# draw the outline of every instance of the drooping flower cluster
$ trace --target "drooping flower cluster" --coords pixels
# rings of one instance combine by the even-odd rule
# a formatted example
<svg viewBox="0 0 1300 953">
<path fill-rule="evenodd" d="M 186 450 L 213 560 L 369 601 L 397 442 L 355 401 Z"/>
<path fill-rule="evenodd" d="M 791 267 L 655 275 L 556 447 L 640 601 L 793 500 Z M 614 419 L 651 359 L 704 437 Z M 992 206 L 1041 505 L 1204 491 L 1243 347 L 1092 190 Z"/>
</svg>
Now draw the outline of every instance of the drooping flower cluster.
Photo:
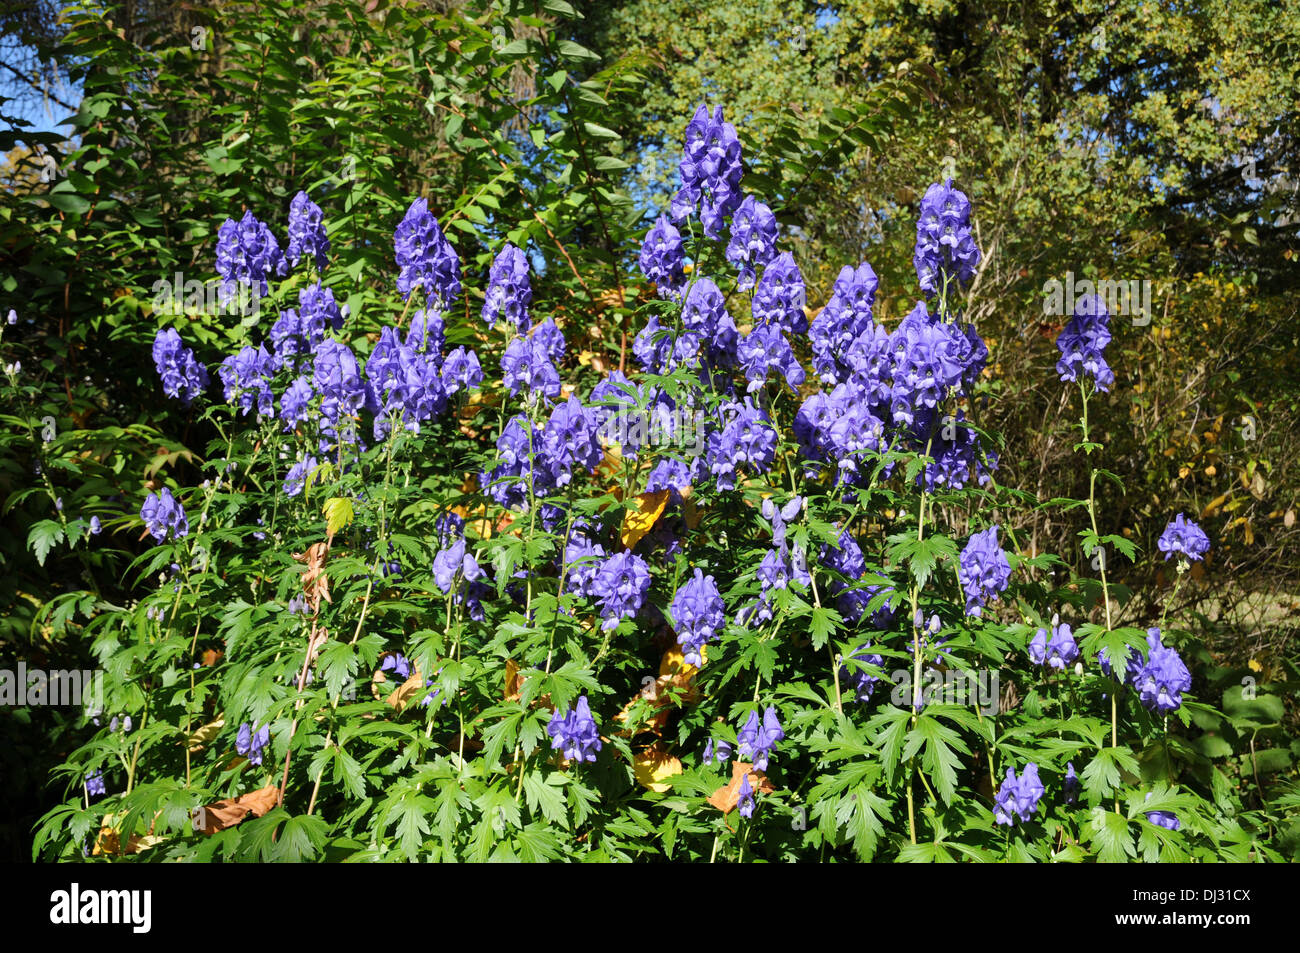
<svg viewBox="0 0 1300 953">
<path fill-rule="evenodd" d="M 420 198 L 413 201 L 394 233 L 395 259 L 400 270 L 396 285 L 405 300 L 415 289 L 422 288 L 426 296 L 428 309 L 443 312 L 455 301 L 461 290 L 461 277 L 459 259 L 454 249 L 444 235 L 436 219 L 429 210 L 426 199 Z"/>
<path fill-rule="evenodd" d="M 717 106 L 712 113 L 701 103 L 687 127 L 684 154 L 679 166 L 682 186 L 671 201 L 671 215 L 675 222 L 683 221 L 698 209 L 705 234 L 712 239 L 720 239 L 725 218 L 739 207 L 741 200 L 740 180 L 743 174 L 742 150 L 735 128 L 724 120 L 722 106 Z"/>
<path fill-rule="evenodd" d="M 323 212 L 309 197 L 305 191 L 298 191 L 291 203 L 288 226 L 288 244 L 285 255 L 290 267 L 295 267 L 302 258 L 311 257 L 319 271 L 325 269 L 330 244 L 323 222 Z"/>
<path fill-rule="evenodd" d="M 952 179 L 944 183 L 935 183 L 930 186 L 922 200 L 917 225 L 917 235 L 914 254 L 914 264 L 921 288 L 929 296 L 940 294 L 947 287 L 953 289 L 967 284 L 973 279 L 982 255 L 975 241 L 969 221 L 971 206 L 966 194 L 952 187 Z"/>
<path fill-rule="evenodd" d="M 239 727 L 236 743 L 236 752 L 248 759 L 249 763 L 255 766 L 261 766 L 263 759 L 263 750 L 269 745 L 270 739 L 269 726 L 258 727 L 245 722 Z"/>
<path fill-rule="evenodd" d="M 983 531 L 973 534 L 961 554 L 958 576 L 966 596 L 966 613 L 970 616 L 980 616 L 984 605 L 1008 587 L 1011 571 L 1008 557 L 998 544 L 998 526 L 994 525 Z"/>
<path fill-rule="evenodd" d="M 195 359 L 193 351 L 184 345 L 178 332 L 173 328 L 159 329 L 153 345 L 152 354 L 155 365 L 162 382 L 164 393 L 170 397 L 178 398 L 188 405 L 209 386 L 209 377 L 206 367 Z"/>
<path fill-rule="evenodd" d="M 878 279 L 869 263 L 863 262 L 856 269 L 845 264 L 833 285 L 831 298 L 812 322 L 809 332 L 814 358 L 814 369 L 824 383 L 832 385 L 848 379 L 855 369 L 846 363 L 853 345 L 864 333 L 874 330 L 873 312 Z M 862 367 L 862 372 L 879 379 L 882 368 L 879 364 L 875 368 Z M 867 347 L 872 338 L 858 348 Z"/>
<path fill-rule="evenodd" d="M 600 601 L 603 631 L 610 631 L 618 626 L 620 619 L 634 617 L 641 607 L 650 584 L 649 568 L 643 558 L 630 552 L 622 552 L 612 556 L 602 562 L 590 583 L 590 593 Z"/>
<path fill-rule="evenodd" d="M 712 576 L 705 576 L 700 568 L 696 568 L 693 577 L 679 587 L 671 605 L 672 620 L 675 626 L 678 644 L 683 648 L 685 662 L 696 667 L 702 666 L 704 646 L 718 637 L 725 622 L 725 605 Z"/>
<path fill-rule="evenodd" d="M 598 730 L 590 710 L 587 698 L 584 694 L 578 700 L 574 708 L 561 715 L 557 709 L 549 723 L 547 730 L 552 739 L 552 749 L 561 751 L 564 758 L 573 761 L 595 762 L 598 751 L 603 747 Z"/>
<path fill-rule="evenodd" d="M 765 709 L 761 722 L 757 710 L 751 711 L 747 720 L 737 734 L 738 757 L 750 759 L 757 770 L 766 771 L 770 757 L 777 743 L 785 738 L 775 707 L 769 706 Z"/>
<path fill-rule="evenodd" d="M 216 271 L 227 281 L 223 285 L 223 299 L 233 293 L 233 282 L 257 288 L 261 294 L 266 294 L 269 289 L 268 279 L 273 276 L 282 277 L 288 273 L 288 265 L 276 239 L 269 227 L 257 219 L 251 211 L 246 211 L 239 222 L 227 218 L 219 229 L 216 253 Z"/>
<path fill-rule="evenodd" d="M 1014 767 L 1008 767 L 1005 781 L 997 793 L 995 799 L 994 817 L 997 824 L 1012 826 L 1017 818 L 1021 822 L 1029 822 L 1036 812 L 1041 798 L 1045 792 L 1045 787 L 1039 778 L 1037 764 L 1031 763 L 1026 766 L 1018 779 Z"/>
<path fill-rule="evenodd" d="M 1157 542 L 1157 548 L 1164 553 L 1166 561 L 1176 555 L 1181 559 L 1188 561 L 1200 561 L 1210 548 L 1210 540 L 1201 528 L 1194 522 L 1186 518 L 1183 513 L 1179 513 L 1166 527 Z"/>
<path fill-rule="evenodd" d="M 276 369 L 276 363 L 264 346 L 254 347 L 250 345 L 223 360 L 218 372 L 223 385 L 224 398 L 237 407 L 242 415 L 255 410 L 259 416 L 270 416 L 273 412 L 273 393 L 270 385 Z"/>
<path fill-rule="evenodd" d="M 321 436 L 321 452 L 327 452 L 337 444 L 354 442 L 356 438 L 355 418 L 359 414 L 365 399 L 365 389 L 355 355 L 347 345 L 327 337 L 316 351 L 313 366 L 313 388 L 321 396 L 319 428 Z"/>
<path fill-rule="evenodd" d="M 93 772 L 85 776 L 84 781 L 87 795 L 92 797 L 106 795 L 106 787 L 103 775 L 102 769 Z"/>
<path fill-rule="evenodd" d="M 504 318 L 517 333 L 526 333 L 532 325 L 529 310 L 532 299 L 532 291 L 529 276 L 529 263 L 523 251 L 511 244 L 506 244 L 494 259 L 489 272 L 489 281 L 480 315 L 489 326 Z"/>
<path fill-rule="evenodd" d="M 791 585 L 806 587 L 811 584 L 811 576 L 807 568 L 806 553 L 801 545 L 790 546 L 786 540 L 787 522 L 796 518 L 803 510 L 806 501 L 797 495 L 780 508 L 771 497 L 765 498 L 761 506 L 761 513 L 771 526 L 771 547 L 764 557 L 756 573 L 761 587 L 757 601 L 737 613 L 737 624 L 758 625 L 771 620 L 773 616 L 772 601 L 775 591 Z"/>
<path fill-rule="evenodd" d="M 1138 670 L 1131 684 L 1136 691 L 1143 705 L 1156 712 L 1168 713 L 1181 707 L 1182 693 L 1191 689 L 1191 676 L 1179 653 L 1171 647 L 1163 645 L 1159 628 L 1153 627 L 1147 630 L 1148 653 L 1146 661 Z"/>
<path fill-rule="evenodd" d="M 737 288 L 742 291 L 752 288 L 756 280 L 756 269 L 767 265 L 776 254 L 777 226 L 775 215 L 766 204 L 749 195 L 745 197 L 733 217 L 730 230 L 730 238 L 726 250 L 726 259 L 739 269 Z"/>
<path fill-rule="evenodd" d="M 1109 314 L 1102 298 L 1096 295 L 1083 295 L 1077 303 L 1074 313 L 1058 337 L 1057 346 L 1061 353 L 1056 368 L 1061 380 L 1067 382 L 1078 381 L 1080 373 L 1093 379 L 1097 391 L 1107 392 L 1114 381 L 1114 375 L 1106 361 L 1103 353 L 1111 338 L 1109 327 Z"/>
<path fill-rule="evenodd" d="M 299 308 L 284 310 L 268 335 L 272 345 L 276 368 L 309 365 L 311 356 L 324 338 L 327 328 L 338 330 L 343 327 L 344 313 L 335 300 L 333 290 L 316 282 L 301 289 L 299 293 Z"/>
<path fill-rule="evenodd" d="M 178 540 L 188 535 L 189 527 L 188 520 L 184 509 L 180 502 L 174 498 L 169 488 L 164 487 L 156 494 L 150 494 L 145 498 L 140 515 L 152 536 L 160 543 L 169 539 Z"/>
<path fill-rule="evenodd" d="M 1059 623 L 1059 616 L 1054 615 L 1052 619 L 1051 634 L 1050 639 L 1046 628 L 1039 627 L 1028 648 L 1029 657 L 1035 664 L 1061 670 L 1075 661 L 1079 654 L 1079 648 L 1073 636 L 1071 626 L 1067 623 Z"/>
<path fill-rule="evenodd" d="M 684 267 L 683 242 L 680 232 L 668 217 L 661 215 L 643 239 L 639 257 L 639 266 L 646 279 L 653 283 L 662 295 L 673 300 L 679 299 L 686 283 Z"/>
<path fill-rule="evenodd" d="M 1106 675 L 1126 683 L 1135 690 L 1144 706 L 1153 711 L 1166 714 L 1179 708 L 1182 702 L 1182 693 L 1191 689 L 1191 675 L 1177 650 L 1163 644 L 1159 627 L 1152 627 L 1147 630 L 1148 652 L 1144 660 L 1141 652 L 1129 646 L 1126 653 L 1122 679 L 1103 648 L 1098 654 L 1098 664 Z"/>
</svg>

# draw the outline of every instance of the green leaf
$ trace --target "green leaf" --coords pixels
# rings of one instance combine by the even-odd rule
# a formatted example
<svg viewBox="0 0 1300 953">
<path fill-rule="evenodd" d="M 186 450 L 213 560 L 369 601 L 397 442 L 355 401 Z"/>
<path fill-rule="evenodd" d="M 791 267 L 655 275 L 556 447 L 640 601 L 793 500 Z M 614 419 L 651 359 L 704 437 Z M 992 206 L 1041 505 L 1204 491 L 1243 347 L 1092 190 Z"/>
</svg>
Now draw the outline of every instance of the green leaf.
<svg viewBox="0 0 1300 953">
<path fill-rule="evenodd" d="M 43 566 L 53 546 L 63 541 L 64 537 L 63 529 L 59 523 L 49 519 L 40 521 L 33 525 L 29 533 L 27 545 L 34 552 L 39 565 Z"/>
</svg>

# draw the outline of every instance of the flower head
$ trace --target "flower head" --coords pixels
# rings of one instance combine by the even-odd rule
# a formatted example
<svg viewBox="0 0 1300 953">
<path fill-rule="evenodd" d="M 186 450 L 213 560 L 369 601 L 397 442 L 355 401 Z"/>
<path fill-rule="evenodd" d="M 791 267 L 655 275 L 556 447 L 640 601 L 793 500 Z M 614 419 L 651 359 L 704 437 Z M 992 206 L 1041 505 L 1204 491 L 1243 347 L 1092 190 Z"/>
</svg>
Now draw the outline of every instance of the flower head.
<svg viewBox="0 0 1300 953">
<path fill-rule="evenodd" d="M 1183 513 L 1179 513 L 1166 527 L 1157 542 L 1157 548 L 1164 553 L 1166 560 L 1176 555 L 1188 561 L 1201 561 L 1210 547 L 1210 539 L 1195 522 L 1187 519 Z"/>
<path fill-rule="evenodd" d="M 226 281 L 222 289 L 224 298 L 232 294 L 234 282 L 259 288 L 261 294 L 266 294 L 269 288 L 267 279 L 273 275 L 283 276 L 287 274 L 288 267 L 275 236 L 267 226 L 256 218 L 250 210 L 246 212 L 238 223 L 228 218 L 219 229 L 216 253 L 216 270 Z"/>
<path fill-rule="evenodd" d="M 461 290 L 460 264 L 455 250 L 444 236 L 435 217 L 429 212 L 426 198 L 420 198 L 413 201 L 394 233 L 395 258 L 400 271 L 397 281 L 398 290 L 406 300 L 417 287 L 423 289 L 428 301 L 428 306 L 442 312 L 455 301 Z"/>
<path fill-rule="evenodd" d="M 166 395 L 178 398 L 188 404 L 206 389 L 210 382 L 206 367 L 197 361 L 192 350 L 184 346 L 178 332 L 173 328 L 159 329 L 153 345 L 152 355 Z"/>
<path fill-rule="evenodd" d="M 1045 788 L 1038 776 L 1038 768 L 1035 763 L 1026 765 L 1021 776 L 1017 778 L 1014 768 L 1008 766 L 1005 782 L 996 794 L 994 815 L 996 823 L 1011 826 L 1017 818 L 1022 822 L 1030 821 L 1037 809 L 1039 801 L 1045 792 Z"/>
<path fill-rule="evenodd" d="M 1074 313 L 1058 337 L 1057 345 L 1062 354 L 1056 366 L 1060 380 L 1068 382 L 1076 381 L 1081 373 L 1092 378 L 1098 391 L 1106 392 L 1114 382 L 1114 375 L 1107 363 L 1103 353 L 1111 338 L 1109 327 L 1109 314 L 1102 298 L 1096 295 L 1085 295 L 1078 301 Z"/>
<path fill-rule="evenodd" d="M 269 743 L 270 739 L 269 726 L 263 726 L 259 729 L 256 724 L 242 723 L 237 734 L 236 747 L 237 754 L 247 757 L 250 764 L 257 766 L 262 764 L 263 757 L 262 753 Z"/>
<path fill-rule="evenodd" d="M 547 730 L 552 739 L 552 749 L 561 751 L 567 760 L 594 762 L 602 745 L 597 727 L 589 708 L 587 697 L 583 695 L 579 698 L 575 707 L 562 715 L 557 709 L 550 721 Z"/>
<path fill-rule="evenodd" d="M 523 251 L 512 244 L 506 244 L 496 256 L 489 271 L 489 281 L 480 315 L 489 326 L 504 318 L 518 333 L 526 333 L 532 325 L 528 310 L 532 300 L 532 291 L 529 276 L 529 263 Z"/>
<path fill-rule="evenodd" d="M 322 210 L 309 197 L 305 191 L 298 191 L 291 203 L 288 227 L 289 240 L 285 255 L 290 267 L 296 267 L 301 258 L 312 257 L 318 270 L 325 269 L 330 244 L 322 219 Z"/>
<path fill-rule="evenodd" d="M 189 525 L 184 508 L 173 496 L 169 488 L 164 487 L 156 494 L 151 494 L 146 497 L 140 514 L 151 534 L 159 543 L 169 538 L 178 540 L 188 535 Z"/>
<path fill-rule="evenodd" d="M 968 616 L 980 616 L 987 599 L 996 599 L 999 593 L 1006 590 L 1009 583 L 1011 568 L 1006 554 L 1000 547 L 997 539 L 998 527 L 994 525 L 986 530 L 972 535 L 960 558 L 959 579 L 965 591 L 967 601 L 966 610 Z"/>
<path fill-rule="evenodd" d="M 718 637 L 725 622 L 725 605 L 712 576 L 705 576 L 700 568 L 696 568 L 693 577 L 679 587 L 670 609 L 677 634 L 677 640 L 684 650 L 684 662 L 697 667 L 703 665 L 702 652 L 706 643 Z"/>
</svg>

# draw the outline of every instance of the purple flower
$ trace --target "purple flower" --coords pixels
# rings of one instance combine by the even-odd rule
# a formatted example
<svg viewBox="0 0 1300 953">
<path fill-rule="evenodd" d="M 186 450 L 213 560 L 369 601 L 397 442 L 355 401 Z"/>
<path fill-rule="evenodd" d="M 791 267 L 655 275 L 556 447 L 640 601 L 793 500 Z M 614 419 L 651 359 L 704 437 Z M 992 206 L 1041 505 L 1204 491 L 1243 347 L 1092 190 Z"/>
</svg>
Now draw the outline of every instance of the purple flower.
<svg viewBox="0 0 1300 953">
<path fill-rule="evenodd" d="M 481 385 L 484 376 L 476 353 L 463 347 L 458 347 L 449 353 L 442 367 L 441 378 L 444 391 L 449 396 L 462 389 L 476 389 Z"/>
<path fill-rule="evenodd" d="M 1164 553 L 1167 560 L 1177 554 L 1180 558 L 1190 561 L 1200 561 L 1210 547 L 1210 539 L 1196 523 L 1186 518 L 1183 513 L 1179 513 L 1167 526 L 1157 542 L 1157 548 Z"/>
<path fill-rule="evenodd" d="M 300 259 L 307 256 L 313 257 L 318 271 L 325 268 L 330 245 L 322 219 L 322 210 L 310 199 L 305 191 L 298 191 L 291 203 L 288 227 L 288 244 L 285 255 L 291 267 L 296 267 Z"/>
<path fill-rule="evenodd" d="M 979 617 L 987 600 L 994 599 L 1008 587 L 1011 570 L 1007 555 L 1000 547 L 997 540 L 998 526 L 994 525 L 984 531 L 973 534 L 961 555 L 958 575 L 966 596 L 966 614 Z"/>
<path fill-rule="evenodd" d="M 861 702 L 869 701 L 876 686 L 881 680 L 879 676 L 873 675 L 861 668 L 842 664 L 840 670 L 841 677 L 847 679 L 852 687 L 853 697 Z M 872 666 L 881 667 L 884 663 L 883 656 L 866 651 L 872 646 L 869 642 L 856 648 L 849 658 Z"/>
<path fill-rule="evenodd" d="M 748 382 L 747 391 L 751 393 L 761 388 L 769 372 L 775 370 L 783 374 L 789 386 L 797 393 L 806 376 L 803 367 L 798 363 L 787 337 L 777 325 L 756 325 L 749 334 L 739 340 L 737 346 L 737 357 Z"/>
<path fill-rule="evenodd" d="M 461 278 L 459 261 L 454 249 L 444 236 L 435 217 L 429 212 L 426 199 L 420 198 L 413 201 L 394 234 L 395 259 L 400 271 L 397 281 L 398 290 L 406 300 L 416 288 L 423 288 L 427 298 L 427 307 L 441 312 L 453 304 L 461 289 Z"/>
<path fill-rule="evenodd" d="M 578 398 L 571 396 L 567 401 L 557 404 L 542 433 L 540 464 L 548 470 L 551 484 L 563 487 L 569 483 L 574 469 L 590 472 L 599 464 L 602 456 L 594 414 L 582 405 Z"/>
<path fill-rule="evenodd" d="M 353 420 L 362 407 L 365 392 L 355 355 L 347 345 L 328 338 L 321 343 L 316 353 L 313 365 L 313 387 L 321 396 L 321 431 L 324 436 L 349 441 L 353 439 Z"/>
<path fill-rule="evenodd" d="M 787 252 L 779 255 L 764 270 L 753 297 L 752 314 L 755 329 L 767 326 L 778 328 L 786 333 L 799 334 L 807 332 L 809 327 L 805 311 L 806 291 L 802 275 L 792 255 Z"/>
<path fill-rule="evenodd" d="M 1017 778 L 1014 768 L 1008 767 L 1005 782 L 996 794 L 994 815 L 996 823 L 1012 827 L 1017 817 L 1022 822 L 1030 822 L 1038 807 L 1039 801 L 1046 790 L 1039 778 L 1037 764 L 1031 763 L 1026 765 L 1020 778 Z"/>
<path fill-rule="evenodd" d="M 747 465 L 756 472 L 764 472 L 772 463 L 775 457 L 777 434 L 765 412 L 755 407 L 747 397 L 745 404 L 733 405 L 733 413 L 721 432 L 710 435 L 707 463 L 719 490 L 735 489 L 739 466 Z"/>
<path fill-rule="evenodd" d="M 256 348 L 247 346 L 224 360 L 219 369 L 219 375 L 223 383 L 225 399 L 236 405 L 242 415 L 251 412 L 255 406 L 259 416 L 271 416 L 273 412 L 273 396 L 269 382 L 275 371 L 275 362 L 263 345 Z"/>
<path fill-rule="evenodd" d="M 380 669 L 381 673 L 391 671 L 397 679 L 404 681 L 411 676 L 413 669 L 409 660 L 400 652 L 385 653 Z"/>
<path fill-rule="evenodd" d="M 283 276 L 287 274 L 288 267 L 277 241 L 269 228 L 255 217 L 251 211 L 246 211 L 238 223 L 228 218 L 219 229 L 216 253 L 216 270 L 226 281 L 222 288 L 223 300 L 233 293 L 233 283 L 237 282 L 259 288 L 261 294 L 266 294 L 269 287 L 267 279 L 273 275 Z"/>
<path fill-rule="evenodd" d="M 1156 826 L 1173 831 L 1179 830 L 1181 826 L 1180 820 L 1173 811 L 1161 811 L 1157 810 L 1155 811 L 1145 812 L 1145 816 L 1149 822 Z M 1149 801 L 1153 793 L 1148 792 L 1144 800 Z"/>
<path fill-rule="evenodd" d="M 1151 710 L 1166 714 L 1179 708 L 1182 701 L 1182 693 L 1191 690 L 1191 675 L 1176 649 L 1162 645 L 1160 629 L 1153 627 L 1148 630 L 1148 659 L 1131 677 L 1132 687 L 1138 692 L 1142 704 Z"/>
<path fill-rule="evenodd" d="M 777 743 L 785 738 L 775 707 L 769 706 L 765 710 L 761 724 L 757 710 L 751 711 L 748 719 L 737 735 L 739 757 L 750 758 L 755 768 L 764 772 L 767 768 L 771 753 Z"/>
<path fill-rule="evenodd" d="M 1074 313 L 1058 337 L 1057 345 L 1062 355 L 1056 366 L 1060 380 L 1068 382 L 1077 380 L 1081 372 L 1093 378 L 1097 390 L 1105 393 L 1114 382 L 1114 375 L 1107 363 L 1103 353 L 1111 338 L 1109 327 L 1109 315 L 1102 298 L 1096 295 L 1085 295 L 1078 301 Z"/>
<path fill-rule="evenodd" d="M 152 354 L 157 371 L 162 381 L 164 393 L 168 396 L 178 398 L 188 404 L 206 389 L 209 383 L 209 377 L 206 368 L 195 359 L 193 351 L 183 345 L 180 335 L 174 328 L 159 329 L 153 345 Z"/>
<path fill-rule="evenodd" d="M 557 709 L 549 723 L 547 730 L 552 739 L 552 749 L 562 751 L 564 758 L 573 761 L 595 762 L 597 753 L 602 747 L 597 727 L 589 708 L 587 697 L 583 695 L 579 698 L 575 707 L 562 716 Z"/>
<path fill-rule="evenodd" d="M 703 665 L 702 652 L 706 643 L 717 638 L 725 622 L 725 605 L 712 576 L 705 576 L 700 568 L 696 568 L 693 577 L 678 588 L 670 609 L 678 640 L 684 651 L 684 662 L 699 667 Z"/>
<path fill-rule="evenodd" d="M 106 789 L 102 769 L 97 770 L 85 776 L 84 782 L 88 796 L 101 796 L 106 794 Z"/>
<path fill-rule="evenodd" d="M 566 588 L 576 594 L 586 596 L 595 594 L 596 578 L 602 568 L 606 555 L 604 547 L 589 538 L 580 526 L 575 526 L 566 543 L 563 558 L 566 568 Z"/>
<path fill-rule="evenodd" d="M 661 215 L 646 235 L 642 243 L 639 259 L 640 268 L 646 279 L 653 283 L 663 295 L 671 299 L 679 298 L 685 285 L 684 263 L 681 234 L 667 216 Z"/>
<path fill-rule="evenodd" d="M 532 457 L 540 452 L 540 435 L 534 431 L 527 418 L 521 415 L 517 415 L 508 421 L 497 441 L 498 465 L 493 471 L 483 474 L 482 484 L 486 487 L 486 492 L 500 505 L 507 508 L 524 503 L 529 497 L 527 481 L 533 474 Z"/>
<path fill-rule="evenodd" d="M 169 488 L 163 487 L 159 493 L 148 495 L 143 504 L 140 515 L 149 531 L 158 542 L 162 542 L 169 537 L 178 540 L 188 535 L 189 525 L 184 508 L 173 496 Z"/>
<path fill-rule="evenodd" d="M 756 278 L 756 268 L 767 265 L 776 254 L 777 228 L 776 219 L 770 208 L 750 195 L 745 198 L 733 216 L 726 253 L 727 260 L 740 269 L 737 288 L 744 291 L 754 286 Z"/>
<path fill-rule="evenodd" d="M 517 395 L 522 388 L 530 392 L 539 392 L 547 398 L 553 399 L 559 396 L 562 387 L 558 372 L 552 361 L 544 338 L 535 334 L 529 337 L 516 337 L 507 347 L 501 361 L 505 384 L 513 395 Z"/>
<path fill-rule="evenodd" d="M 922 200 L 917 225 L 914 264 L 921 288 L 928 296 L 940 293 L 946 283 L 965 285 L 972 280 L 981 258 L 980 250 L 975 243 L 969 220 L 971 205 L 965 193 L 953 188 L 950 178 L 943 184 L 935 183 L 930 186 Z"/>
<path fill-rule="evenodd" d="M 293 497 L 302 492 L 305 486 L 307 477 L 318 466 L 318 462 L 314 456 L 308 456 L 306 459 L 299 461 L 292 466 L 286 475 L 283 485 L 283 490 L 286 496 Z"/>
<path fill-rule="evenodd" d="M 630 552 L 621 552 L 610 557 L 601 563 L 591 583 L 591 593 L 601 601 L 602 630 L 609 631 L 617 627 L 620 619 L 633 617 L 640 608 L 650 584 L 649 571 L 644 559 Z"/>
<path fill-rule="evenodd" d="M 670 490 L 680 495 L 688 490 L 691 484 L 691 479 L 689 469 L 683 461 L 669 457 L 665 457 L 657 462 L 647 479 L 646 492 L 651 493 L 666 489 Z"/>
<path fill-rule="evenodd" d="M 702 760 L 705 765 L 715 764 L 720 765 L 724 764 L 730 759 L 732 752 L 732 747 L 726 740 L 717 742 L 716 746 L 711 736 L 704 749 Z"/>
<path fill-rule="evenodd" d="M 851 347 L 860 336 L 868 334 L 867 344 L 859 347 L 857 361 L 865 363 L 864 356 L 872 341 L 879 337 L 881 360 L 877 366 L 887 366 L 887 333 L 873 322 L 873 311 L 878 279 L 870 265 L 863 261 L 858 267 L 844 266 L 834 284 L 830 300 L 813 321 L 809 329 L 809 337 L 813 347 L 814 367 L 824 383 L 833 384 L 847 380 L 854 366 L 850 363 Z"/>
<path fill-rule="evenodd" d="M 754 791 L 749 779 L 749 772 L 746 772 L 738 789 L 738 808 L 741 816 L 747 818 L 751 818 L 755 806 L 753 797 Z"/>
<path fill-rule="evenodd" d="M 262 764 L 263 756 L 262 751 L 268 746 L 270 739 L 269 726 L 264 726 L 259 729 L 256 724 L 242 723 L 239 729 L 236 742 L 236 753 L 246 757 L 251 765 L 258 766 Z"/>
<path fill-rule="evenodd" d="M 1064 780 L 1064 796 L 1066 804 L 1075 804 L 1077 801 L 1080 782 L 1075 772 L 1072 762 L 1067 764 L 1067 771 Z"/>
<path fill-rule="evenodd" d="M 483 572 L 471 553 L 467 551 L 466 539 L 461 537 L 445 548 L 441 549 L 435 556 L 433 563 L 433 573 L 436 585 L 445 594 L 451 594 L 458 573 L 466 582 L 472 583 L 483 577 Z"/>
<path fill-rule="evenodd" d="M 309 415 L 309 404 L 315 393 L 306 377 L 298 377 L 290 385 L 281 396 L 281 408 L 279 416 L 284 423 L 284 432 L 291 432 L 300 424 L 306 421 Z"/>
<path fill-rule="evenodd" d="M 1071 626 L 1067 623 L 1059 623 L 1059 616 L 1053 615 L 1050 641 L 1047 629 L 1040 627 L 1028 648 L 1028 654 L 1035 664 L 1062 670 L 1078 657 L 1079 649 L 1072 634 Z"/>
<path fill-rule="evenodd" d="M 102 531 L 102 527 L 100 519 L 98 516 L 92 516 L 89 522 L 89 531 L 91 535 L 97 535 Z"/>
<path fill-rule="evenodd" d="M 686 128 L 684 155 L 679 165 L 681 187 L 671 201 L 671 216 L 674 222 L 680 222 L 699 209 L 706 237 L 721 239 L 724 219 L 738 207 L 741 201 L 740 180 L 743 174 L 741 147 L 735 128 L 724 120 L 722 106 L 716 107 L 712 115 L 702 103 Z"/>
<path fill-rule="evenodd" d="M 481 312 L 482 319 L 490 326 L 504 317 L 518 333 L 526 333 L 531 325 L 529 309 L 532 299 L 528 260 L 523 251 L 511 244 L 506 244 L 494 259 L 489 272 L 489 282 Z"/>
</svg>

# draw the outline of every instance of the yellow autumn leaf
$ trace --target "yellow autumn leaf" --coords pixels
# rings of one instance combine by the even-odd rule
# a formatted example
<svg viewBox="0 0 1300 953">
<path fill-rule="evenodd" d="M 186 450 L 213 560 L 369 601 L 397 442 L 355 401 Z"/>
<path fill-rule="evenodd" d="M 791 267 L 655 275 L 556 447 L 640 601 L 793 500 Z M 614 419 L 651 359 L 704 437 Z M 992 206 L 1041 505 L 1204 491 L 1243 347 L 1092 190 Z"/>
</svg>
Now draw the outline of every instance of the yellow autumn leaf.
<svg viewBox="0 0 1300 953">
<path fill-rule="evenodd" d="M 189 736 L 188 744 L 190 752 L 196 752 L 201 750 L 219 734 L 225 723 L 223 717 L 202 726 Z"/>
<path fill-rule="evenodd" d="M 629 551 L 652 529 L 655 523 L 664 510 L 669 496 L 669 489 L 649 493 L 643 493 L 633 501 L 633 507 L 626 512 L 620 538 Z"/>
<path fill-rule="evenodd" d="M 331 538 L 349 525 L 353 520 L 354 512 L 351 500 L 346 498 L 335 497 L 327 500 L 322 510 L 327 522 L 327 535 Z"/>
<path fill-rule="evenodd" d="M 680 760 L 670 754 L 657 744 L 633 756 L 634 775 L 638 783 L 652 791 L 662 793 L 670 790 L 671 786 L 665 779 L 682 773 L 683 769 Z"/>
</svg>

